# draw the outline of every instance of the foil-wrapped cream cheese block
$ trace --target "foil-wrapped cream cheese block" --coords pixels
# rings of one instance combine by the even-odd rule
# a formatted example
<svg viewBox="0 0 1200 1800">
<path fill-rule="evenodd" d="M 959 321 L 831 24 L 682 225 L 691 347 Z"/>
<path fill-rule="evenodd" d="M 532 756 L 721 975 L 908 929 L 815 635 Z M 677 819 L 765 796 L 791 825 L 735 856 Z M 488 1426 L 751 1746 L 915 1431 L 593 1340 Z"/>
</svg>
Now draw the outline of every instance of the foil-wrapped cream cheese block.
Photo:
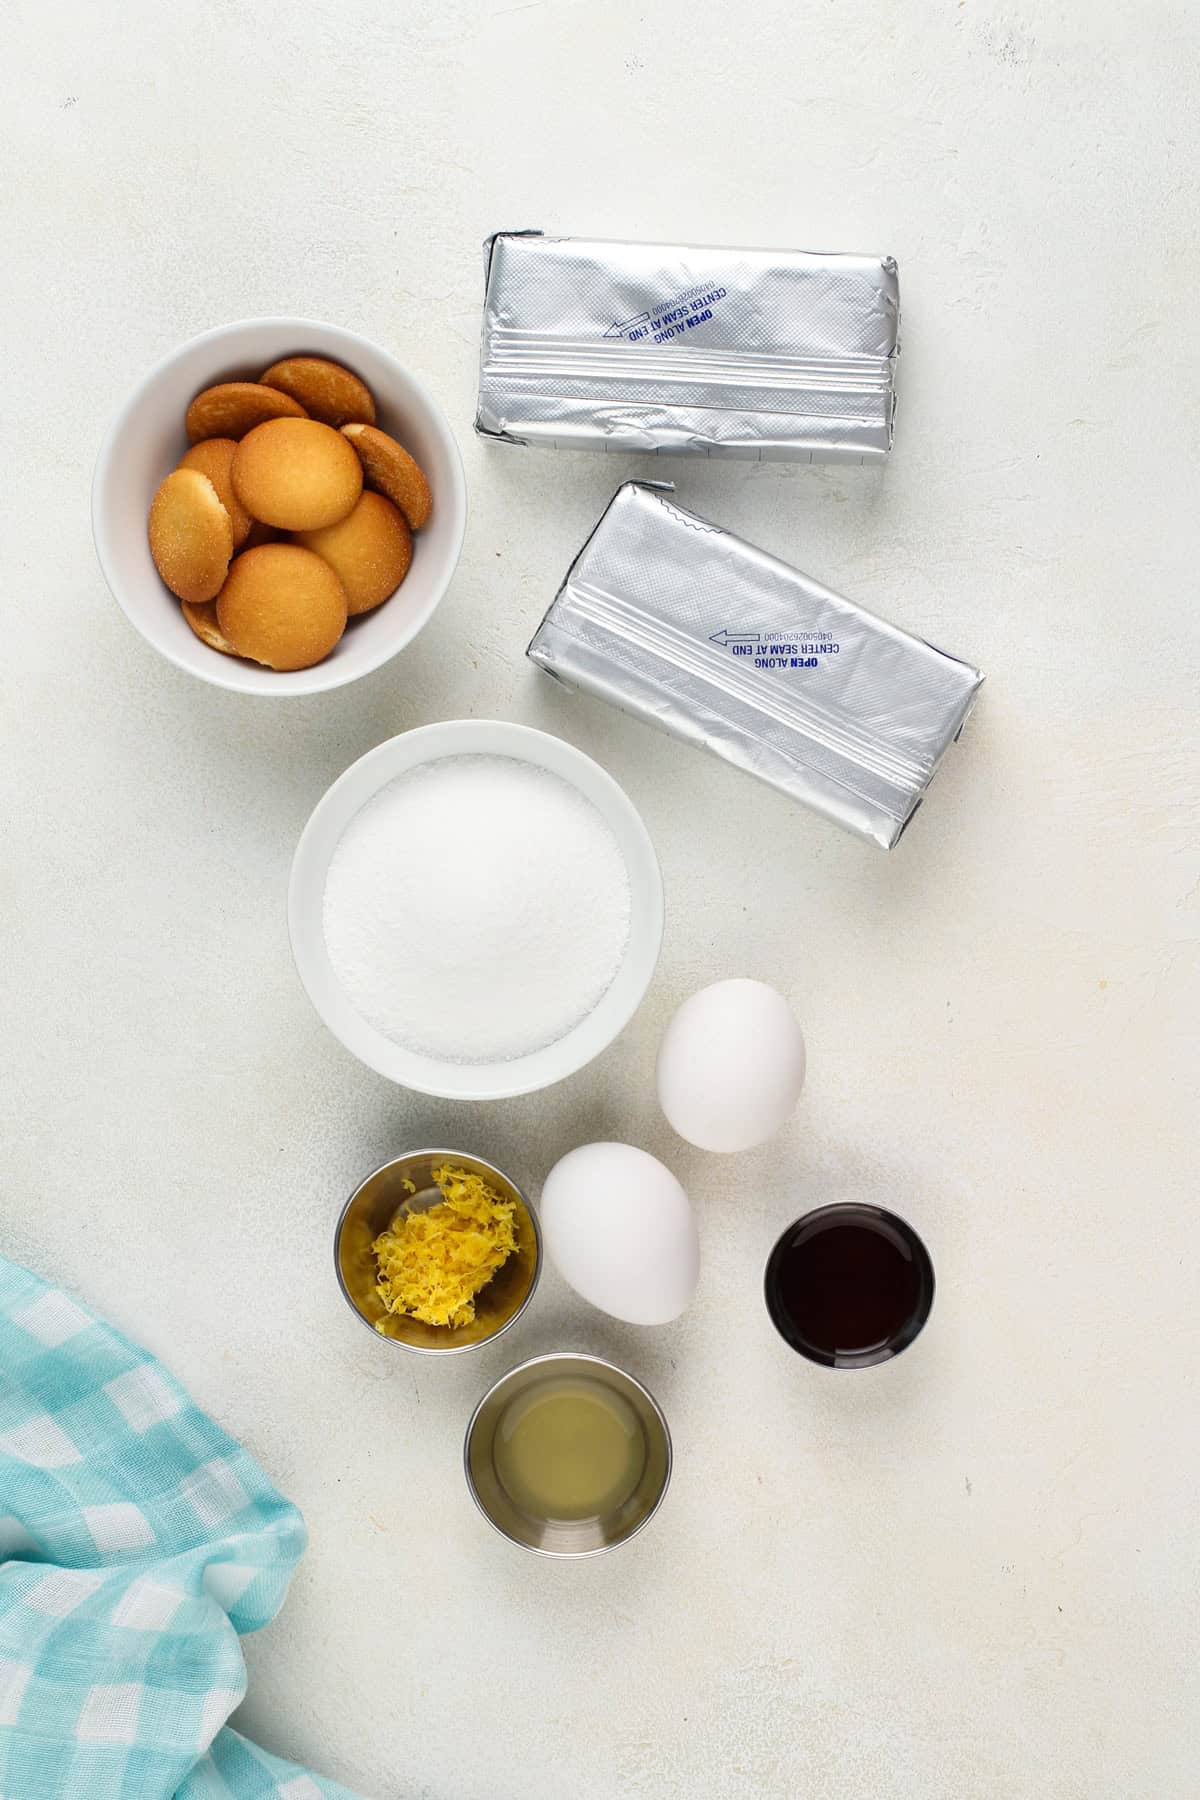
<svg viewBox="0 0 1200 1800">
<path fill-rule="evenodd" d="M 507 442 L 554 447 L 806 461 L 868 462 L 883 459 L 892 444 L 899 317 L 898 266 L 887 256 L 644 244 L 549 237 L 536 232 L 498 233 L 485 244 L 486 290 L 482 326 L 477 432 Z"/>
<path fill-rule="evenodd" d="M 556 678 L 711 751 L 882 848 L 893 848 L 919 806 L 944 752 L 956 739 L 984 681 L 980 671 L 877 617 L 748 542 L 683 510 L 659 484 L 630 482 L 620 488 L 574 563 L 529 648 L 530 659 Z"/>
</svg>

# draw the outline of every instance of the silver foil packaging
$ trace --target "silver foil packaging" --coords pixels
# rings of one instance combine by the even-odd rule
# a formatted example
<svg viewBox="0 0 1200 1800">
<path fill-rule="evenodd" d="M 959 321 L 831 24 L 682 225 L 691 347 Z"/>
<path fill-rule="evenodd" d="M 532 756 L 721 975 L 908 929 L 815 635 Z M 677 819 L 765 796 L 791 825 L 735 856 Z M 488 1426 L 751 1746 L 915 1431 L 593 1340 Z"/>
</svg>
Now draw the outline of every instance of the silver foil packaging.
<svg viewBox="0 0 1200 1800">
<path fill-rule="evenodd" d="M 750 249 L 715 249 L 557 238 L 534 232 L 509 232 L 488 239 L 476 431 L 508 442 L 555 447 L 786 460 L 864 462 L 883 459 L 892 442 L 899 308 L 897 265 L 891 257 Z"/>
<path fill-rule="evenodd" d="M 978 670 L 887 623 L 762 550 L 682 509 L 656 484 L 629 482 L 619 489 L 573 566 L 528 649 L 532 661 L 558 679 L 713 752 L 884 849 L 894 846 L 917 809 L 944 752 L 959 734 L 984 678 Z"/>
</svg>

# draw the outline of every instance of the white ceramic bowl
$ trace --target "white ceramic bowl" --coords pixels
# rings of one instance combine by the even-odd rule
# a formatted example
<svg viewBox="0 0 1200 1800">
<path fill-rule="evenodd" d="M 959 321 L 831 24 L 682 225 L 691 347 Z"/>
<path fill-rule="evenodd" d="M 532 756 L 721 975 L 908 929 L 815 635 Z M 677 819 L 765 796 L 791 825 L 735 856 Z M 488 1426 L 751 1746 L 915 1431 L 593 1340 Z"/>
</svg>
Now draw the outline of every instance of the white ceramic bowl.
<svg viewBox="0 0 1200 1800">
<path fill-rule="evenodd" d="M 340 1042 L 370 1068 L 406 1087 L 427 1094 L 456 1099 L 496 1100 L 542 1089 L 580 1070 L 611 1043 L 637 1010 L 653 975 L 661 944 L 664 913 L 662 879 L 654 849 L 643 822 L 619 784 L 588 756 L 555 736 L 513 723 L 467 720 L 434 724 L 394 737 L 359 759 L 330 787 L 313 812 L 301 836 L 292 865 L 288 901 L 289 933 L 299 976 L 317 1012 Z M 627 866 L 631 891 L 631 927 L 624 959 L 613 982 L 592 1012 L 561 1039 L 531 1054 L 499 1062 L 458 1064 L 415 1053 L 392 1042 L 358 1014 L 339 985 L 327 955 L 323 929 L 323 901 L 329 862 L 349 822 L 380 788 L 401 774 L 432 761 L 463 754 L 512 757 L 550 771 L 572 785 L 596 806 L 617 838 Z"/>
<path fill-rule="evenodd" d="M 140 382 L 115 418 L 97 459 L 92 492 L 93 535 L 103 574 L 117 602 L 141 635 L 171 662 L 204 680 L 230 690 L 275 697 L 318 693 L 351 682 L 382 665 L 409 644 L 433 613 L 451 581 L 460 553 L 466 524 L 466 489 L 460 453 L 445 416 L 417 380 L 386 350 L 345 328 L 301 319 L 269 318 L 226 324 L 189 341 L 158 362 Z M 350 625 L 331 656 L 308 670 L 279 672 L 223 655 L 197 640 L 154 566 L 147 542 L 147 514 L 155 489 L 188 447 L 183 418 L 190 400 L 203 388 L 223 380 L 256 379 L 271 363 L 289 354 L 316 354 L 344 363 L 362 377 L 376 397 L 379 426 L 401 440 L 427 473 L 434 499 L 430 523 L 416 535 L 412 567 L 397 596 Z"/>
</svg>

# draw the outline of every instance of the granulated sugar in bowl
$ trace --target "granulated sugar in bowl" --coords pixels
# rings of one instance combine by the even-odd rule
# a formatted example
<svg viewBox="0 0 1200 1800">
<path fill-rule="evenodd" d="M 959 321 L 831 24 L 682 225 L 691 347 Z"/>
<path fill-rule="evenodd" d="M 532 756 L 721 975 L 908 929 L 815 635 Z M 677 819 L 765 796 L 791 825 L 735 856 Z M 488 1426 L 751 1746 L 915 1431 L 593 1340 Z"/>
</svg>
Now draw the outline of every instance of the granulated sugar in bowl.
<svg viewBox="0 0 1200 1800">
<path fill-rule="evenodd" d="M 289 921 L 298 970 L 317 1011 L 345 1045 L 377 1071 L 418 1090 L 458 1098 L 496 1098 L 541 1088 L 583 1066 L 619 1033 L 640 1002 L 656 964 L 662 929 L 662 881 L 646 830 L 625 794 L 596 763 L 562 741 L 522 726 L 462 720 L 424 728 L 392 740 L 353 765 L 317 806 L 297 849 L 289 895 Z"/>
<path fill-rule="evenodd" d="M 351 821 L 329 863 L 322 924 L 331 964 L 344 991 L 362 1017 L 395 1042 L 441 1060 L 480 1063 L 524 1056 L 558 1040 L 594 1008 L 616 976 L 629 936 L 630 882 L 616 837 L 594 805 L 561 777 L 512 757 L 460 755 L 426 764 L 390 781 Z"/>
</svg>

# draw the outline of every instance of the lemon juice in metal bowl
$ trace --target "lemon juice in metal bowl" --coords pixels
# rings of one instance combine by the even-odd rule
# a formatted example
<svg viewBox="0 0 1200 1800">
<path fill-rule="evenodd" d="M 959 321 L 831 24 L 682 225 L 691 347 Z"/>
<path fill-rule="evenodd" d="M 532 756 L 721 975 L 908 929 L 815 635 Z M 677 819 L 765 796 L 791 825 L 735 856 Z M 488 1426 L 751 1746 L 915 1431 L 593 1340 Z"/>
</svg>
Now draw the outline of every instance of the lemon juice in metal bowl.
<svg viewBox="0 0 1200 1800">
<path fill-rule="evenodd" d="M 554 1354 L 532 1359 L 509 1372 L 484 1396 L 468 1428 L 465 1449 L 466 1478 L 475 1501 L 492 1525 L 517 1545 L 552 1556 L 579 1557 L 616 1547 L 640 1531 L 660 1505 L 670 1478 L 671 1448 L 666 1421 L 651 1394 L 624 1371 L 602 1359 L 580 1354 Z"/>
</svg>

